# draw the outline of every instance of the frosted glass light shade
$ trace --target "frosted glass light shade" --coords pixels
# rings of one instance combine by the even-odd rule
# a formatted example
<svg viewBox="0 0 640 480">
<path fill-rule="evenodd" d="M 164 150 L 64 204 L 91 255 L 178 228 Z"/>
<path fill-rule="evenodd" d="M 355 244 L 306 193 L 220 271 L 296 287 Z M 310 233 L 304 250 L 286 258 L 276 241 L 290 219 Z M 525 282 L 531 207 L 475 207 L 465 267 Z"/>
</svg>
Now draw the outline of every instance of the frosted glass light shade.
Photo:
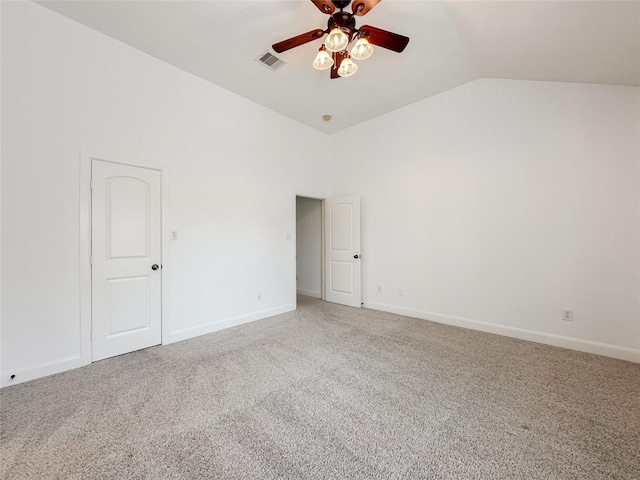
<svg viewBox="0 0 640 480">
<path fill-rule="evenodd" d="M 349 37 L 339 28 L 333 28 L 330 32 L 325 41 L 326 49 L 332 52 L 337 52 L 341 51 L 345 49 L 349 42 Z"/>
<path fill-rule="evenodd" d="M 318 52 L 314 61 L 313 62 L 313 67 L 319 70 L 324 70 L 332 67 L 334 61 L 330 54 L 322 47 Z"/>
<path fill-rule="evenodd" d="M 354 46 L 351 51 L 351 55 L 354 59 L 361 60 L 367 59 L 373 52 L 373 47 L 370 43 L 366 38 L 359 38 L 356 42 Z"/>
<path fill-rule="evenodd" d="M 352 59 L 348 57 L 343 59 L 337 72 L 339 76 L 344 77 L 348 77 L 352 75 L 357 72 L 358 67 L 356 63 L 351 60 Z"/>
</svg>

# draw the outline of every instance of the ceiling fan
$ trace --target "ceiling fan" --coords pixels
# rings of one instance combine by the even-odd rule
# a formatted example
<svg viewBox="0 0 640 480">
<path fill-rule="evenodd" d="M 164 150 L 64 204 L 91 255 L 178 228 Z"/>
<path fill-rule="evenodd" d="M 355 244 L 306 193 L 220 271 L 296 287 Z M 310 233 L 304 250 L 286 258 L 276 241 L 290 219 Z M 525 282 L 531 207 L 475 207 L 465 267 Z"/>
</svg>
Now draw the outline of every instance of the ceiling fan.
<svg viewBox="0 0 640 480">
<path fill-rule="evenodd" d="M 403 52 L 410 38 L 367 25 L 361 27 L 357 30 L 355 16 L 364 16 L 382 0 L 353 0 L 351 8 L 353 13 L 343 11 L 352 0 L 311 0 L 320 11 L 330 16 L 326 30 L 316 29 L 296 36 L 272 45 L 275 52 L 280 53 L 321 38 L 328 34 L 313 63 L 314 67 L 320 70 L 331 69 L 330 78 L 347 77 L 353 75 L 358 67 L 352 59 L 363 60 L 369 57 L 373 51 L 373 44 L 397 52 Z M 355 44 L 349 53 L 346 47 L 355 40 Z"/>
</svg>

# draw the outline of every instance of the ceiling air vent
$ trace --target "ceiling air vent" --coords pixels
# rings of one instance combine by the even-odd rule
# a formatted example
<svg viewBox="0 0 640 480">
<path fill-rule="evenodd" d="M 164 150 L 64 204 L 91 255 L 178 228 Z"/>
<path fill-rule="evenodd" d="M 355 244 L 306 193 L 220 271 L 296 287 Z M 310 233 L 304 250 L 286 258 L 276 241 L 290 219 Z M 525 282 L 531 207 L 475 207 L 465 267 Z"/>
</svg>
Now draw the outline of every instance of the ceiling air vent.
<svg viewBox="0 0 640 480">
<path fill-rule="evenodd" d="M 274 55 L 267 51 L 264 51 L 256 60 L 264 65 L 270 69 L 275 71 L 281 67 L 286 63 Z"/>
</svg>

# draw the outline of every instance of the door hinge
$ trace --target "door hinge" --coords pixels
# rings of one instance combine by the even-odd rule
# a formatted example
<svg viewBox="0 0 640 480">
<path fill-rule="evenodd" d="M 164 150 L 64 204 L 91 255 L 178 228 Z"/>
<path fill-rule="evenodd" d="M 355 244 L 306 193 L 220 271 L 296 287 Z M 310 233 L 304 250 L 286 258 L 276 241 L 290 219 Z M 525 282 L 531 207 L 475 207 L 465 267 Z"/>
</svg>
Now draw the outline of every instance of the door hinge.
<svg viewBox="0 0 640 480">
<path fill-rule="evenodd" d="M 90 190 L 93 190 L 93 181 L 91 178 L 90 185 Z"/>
<path fill-rule="evenodd" d="M 91 254 L 90 256 L 90 265 L 94 264 L 93 263 L 93 258 Z"/>
</svg>

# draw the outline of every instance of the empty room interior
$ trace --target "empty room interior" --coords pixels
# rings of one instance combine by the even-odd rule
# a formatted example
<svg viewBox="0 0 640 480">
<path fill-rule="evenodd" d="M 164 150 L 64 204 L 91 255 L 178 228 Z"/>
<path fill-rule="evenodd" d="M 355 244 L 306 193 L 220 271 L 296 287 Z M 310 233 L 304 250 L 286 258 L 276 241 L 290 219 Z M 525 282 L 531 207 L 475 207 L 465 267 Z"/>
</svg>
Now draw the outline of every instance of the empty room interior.
<svg viewBox="0 0 640 480">
<path fill-rule="evenodd" d="M 640 1 L 409 1 L 399 0 L 129 1 L 1 1 L 0 478 L 219 478 L 640 479 Z"/>
</svg>

